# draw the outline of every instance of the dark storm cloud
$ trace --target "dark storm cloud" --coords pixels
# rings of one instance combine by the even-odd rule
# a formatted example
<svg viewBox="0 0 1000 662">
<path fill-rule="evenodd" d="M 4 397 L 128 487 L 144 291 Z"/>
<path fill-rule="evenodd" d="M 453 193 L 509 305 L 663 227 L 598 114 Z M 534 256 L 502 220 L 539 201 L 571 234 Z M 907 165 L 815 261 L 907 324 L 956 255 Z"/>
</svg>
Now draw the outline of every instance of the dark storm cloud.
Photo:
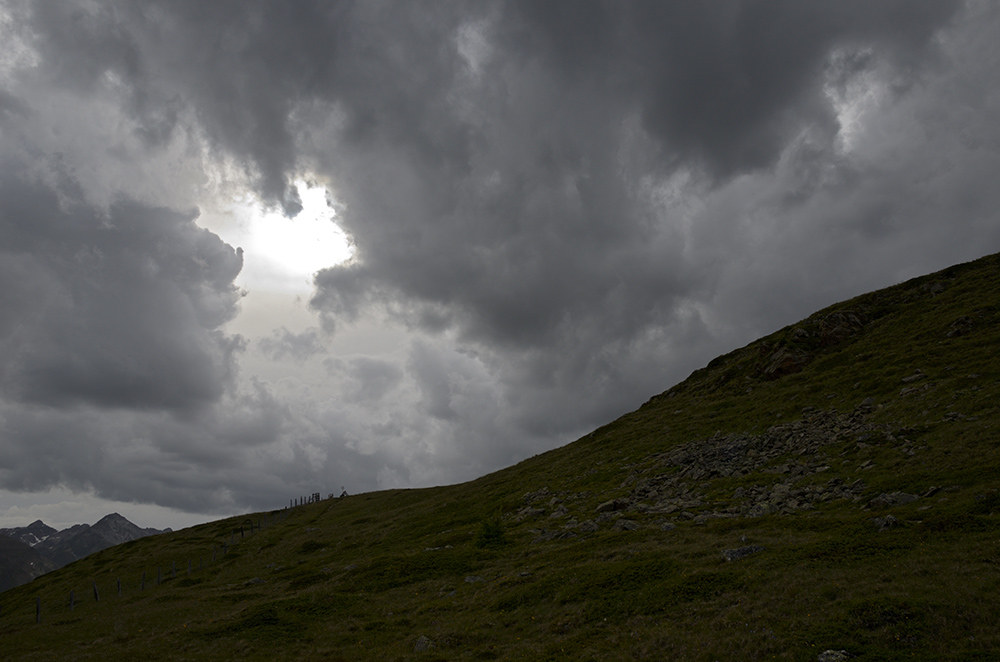
<svg viewBox="0 0 1000 662">
<path fill-rule="evenodd" d="M 232 281 L 240 271 L 243 257 L 214 235 L 193 225 L 194 213 L 181 214 L 120 199 L 104 213 L 73 197 L 63 199 L 44 183 L 18 174 L 17 164 L 5 163 L 0 172 L 0 273 L 0 301 L 4 302 L 0 326 L 0 344 L 4 349 L 0 372 L 3 395 L 20 401 L 53 406 L 87 403 L 110 407 L 184 409 L 197 408 L 217 400 L 234 375 L 234 355 L 242 346 L 240 338 L 224 336 L 217 328 L 236 314 L 239 294 Z"/>
<path fill-rule="evenodd" d="M 343 396 L 347 400 L 377 406 L 385 395 L 399 383 L 403 376 L 403 370 L 389 361 L 363 356 L 347 359 L 329 358 L 323 361 L 327 372 L 333 377 L 346 378 Z"/>
<path fill-rule="evenodd" d="M 717 184 L 743 172 L 772 166 L 793 137 L 810 125 L 836 134 L 836 119 L 821 89 L 835 52 L 871 49 L 906 78 L 918 70 L 933 33 L 956 11 L 957 3 L 858 3 L 731 2 L 707 4 L 578 2 L 408 5 L 369 3 L 128 3 L 84 17 L 72 6 L 40 4 L 33 17 L 43 56 L 60 75 L 85 82 L 112 71 L 126 83 L 139 124 L 148 124 L 139 98 L 185 99 L 213 144 L 240 161 L 254 164 L 264 197 L 294 212 L 287 185 L 298 168 L 315 167 L 330 179 L 347 212 L 339 219 L 361 250 L 361 263 L 321 273 L 314 305 L 321 311 L 351 315 L 371 299 L 397 298 L 394 309 L 411 323 L 430 329 L 457 327 L 470 339 L 525 348 L 551 345 L 581 324 L 600 324 L 605 335 L 623 338 L 650 324 L 668 323 L 683 298 L 710 284 L 683 252 L 685 237 L 673 226 L 675 211 L 655 208 L 643 180 L 685 170 Z"/>
<path fill-rule="evenodd" d="M 685 170 L 696 174 L 687 196 L 706 193 L 697 176 L 707 172 L 715 183 L 739 173 L 773 165 L 790 140 L 805 127 L 816 126 L 835 136 L 837 122 L 822 92 L 825 69 L 835 48 L 874 48 L 895 62 L 919 61 L 934 28 L 941 25 L 955 7 L 944 3 L 916 7 L 900 3 L 871 8 L 871 4 L 731 3 L 708 5 L 570 3 L 508 4 L 481 27 L 487 47 L 479 78 L 452 63 L 452 77 L 431 87 L 402 86 L 426 101 L 457 94 L 469 97 L 430 119 L 418 107 L 404 135 L 395 130 L 396 96 L 382 98 L 367 115 L 380 130 L 331 149 L 351 171 L 327 164 L 348 211 L 341 220 L 361 248 L 362 262 L 321 273 L 314 305 L 321 310 L 351 314 L 372 290 L 395 290 L 409 321 L 430 329 L 456 325 L 470 338 L 522 347 L 548 346 L 578 332 L 579 325 L 600 325 L 602 338 L 626 337 L 647 325 L 668 323 L 683 298 L 711 285 L 697 263 L 684 255 L 686 237 L 675 225 L 682 211 L 658 208 L 643 180 Z M 406 69 L 384 65 L 384 81 L 402 80 L 425 61 L 433 46 L 420 43 L 407 52 Z M 431 158 L 413 147 L 440 135 L 450 137 Z M 378 98 L 380 87 L 364 91 L 362 99 Z M 342 101 L 349 119 L 354 99 Z"/>
<path fill-rule="evenodd" d="M 3 420 L 14 459 L 0 466 L 4 486 L 74 485 L 199 509 L 222 503 L 255 503 L 338 476 L 353 476 L 367 488 L 464 479 L 573 438 L 625 411 L 726 350 L 847 296 L 1000 248 L 995 32 L 1000 20 L 990 3 L 871 1 L 813 2 L 300 2 L 179 1 L 9 4 L 5 9 L 27 38 L 30 65 L 0 71 L 0 128 L 26 161 L 3 172 L 0 230 L 0 329 Z M 381 357 L 328 357 L 326 392 L 288 377 L 272 384 L 234 377 L 241 341 L 219 329 L 236 311 L 239 254 L 191 222 L 194 215 L 122 198 L 105 209 L 83 201 L 94 187 L 115 188 L 124 172 L 158 157 L 165 191 L 205 185 L 230 167 L 244 172 L 265 202 L 293 215 L 300 206 L 290 182 L 302 176 L 328 186 L 357 251 L 354 260 L 318 273 L 311 304 L 327 333 L 389 325 L 413 335 Z M 303 371 L 321 351 L 320 335 L 282 330 L 258 342 L 262 354 Z M 170 150 L 208 154 L 190 180 L 173 170 Z M 128 132 L 142 144 L 131 152 L 102 142 L 111 131 Z M 79 102 L 93 125 L 110 113 L 110 127 L 67 122 Z"/>
</svg>

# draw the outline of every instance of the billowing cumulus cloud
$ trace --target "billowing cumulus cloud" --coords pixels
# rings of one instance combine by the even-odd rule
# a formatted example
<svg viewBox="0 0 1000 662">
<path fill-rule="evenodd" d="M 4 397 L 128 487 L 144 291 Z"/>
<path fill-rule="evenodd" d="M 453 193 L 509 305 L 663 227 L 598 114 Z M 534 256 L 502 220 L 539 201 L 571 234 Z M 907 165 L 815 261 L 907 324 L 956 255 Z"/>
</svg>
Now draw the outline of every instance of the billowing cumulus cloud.
<svg viewBox="0 0 1000 662">
<path fill-rule="evenodd" d="M 718 354 L 842 298 L 999 249 L 1000 151 L 995 39 L 1000 26 L 997 7 L 985 2 L 605 2 L 88 2 L 4 4 L 0 35 L 12 45 L 0 63 L 0 346 L 0 402 L 5 432 L 0 488 L 25 491 L 59 486 L 198 512 L 277 505 L 300 493 L 435 483 L 466 479 L 569 440 L 634 407 Z M 243 254 L 198 224 L 238 192 L 293 218 L 303 208 L 294 181 L 327 186 L 337 223 L 352 239 L 354 257 L 315 274 L 306 323 L 294 324 L 261 292 L 238 286 Z"/>
<path fill-rule="evenodd" d="M 78 198 L 73 189 L 60 193 L 14 171 L 15 164 L 8 164 L 0 176 L 0 231 L 4 238 L 0 259 L 4 318 L 0 326 L 0 343 L 3 347 L 2 388 L 5 397 L 25 403 L 61 407 L 84 403 L 103 407 L 152 408 L 169 410 L 197 408 L 217 401 L 232 378 L 241 340 L 218 332 L 218 327 L 235 316 L 239 295 L 232 281 L 241 268 L 241 254 L 193 223 L 193 215 L 146 207 L 123 198 L 104 211 L 95 209 Z"/>
<path fill-rule="evenodd" d="M 281 360 L 290 358 L 299 361 L 304 361 L 319 353 L 323 353 L 324 351 L 317 329 L 308 329 L 300 333 L 291 332 L 287 328 L 283 327 L 274 331 L 271 336 L 260 339 L 259 344 L 263 352 L 274 360 Z"/>
</svg>

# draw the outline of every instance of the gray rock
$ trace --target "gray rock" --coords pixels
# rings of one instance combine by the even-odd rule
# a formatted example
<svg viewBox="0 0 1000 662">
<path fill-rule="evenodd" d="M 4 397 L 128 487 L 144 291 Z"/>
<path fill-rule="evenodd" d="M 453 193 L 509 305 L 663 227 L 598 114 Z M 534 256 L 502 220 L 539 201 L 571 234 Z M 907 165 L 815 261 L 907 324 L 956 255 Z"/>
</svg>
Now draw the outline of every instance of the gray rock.
<svg viewBox="0 0 1000 662">
<path fill-rule="evenodd" d="M 484 581 L 483 577 L 477 576 L 466 576 L 464 580 L 467 583 L 476 583 Z"/>
<path fill-rule="evenodd" d="M 415 642 L 413 650 L 416 652 L 425 652 L 429 650 L 434 647 L 433 643 L 427 636 L 421 635 Z"/>
<path fill-rule="evenodd" d="M 637 530 L 641 527 L 638 523 L 632 520 L 624 519 L 617 520 L 611 530 L 620 531 L 632 531 Z"/>
<path fill-rule="evenodd" d="M 916 495 L 900 492 L 895 492 L 891 493 L 883 493 L 871 500 L 868 504 L 869 508 L 879 509 L 912 503 L 920 498 Z"/>
<path fill-rule="evenodd" d="M 751 545 L 738 548 L 723 550 L 722 555 L 724 559 L 728 562 L 741 559 L 765 550 L 765 547 L 757 545 Z"/>
<path fill-rule="evenodd" d="M 879 518 L 872 518 L 871 522 L 877 527 L 880 532 L 885 531 L 898 525 L 899 521 L 891 515 Z"/>
<path fill-rule="evenodd" d="M 565 530 L 556 531 L 554 530 L 543 530 L 536 538 L 531 541 L 534 544 L 546 542 L 553 540 L 559 540 L 573 538 L 577 535 L 571 531 Z"/>
<path fill-rule="evenodd" d="M 597 523 L 592 520 L 586 520 L 581 522 L 577 530 L 583 533 L 592 533 L 597 531 L 599 527 Z"/>
<path fill-rule="evenodd" d="M 551 493 L 547 486 L 542 488 L 534 492 L 529 492 L 525 494 L 522 498 L 524 501 L 529 503 L 535 501 L 548 497 L 552 494 Z"/>
<path fill-rule="evenodd" d="M 844 662 L 854 657 L 845 650 L 835 651 L 831 649 L 829 649 L 819 654 L 817 658 L 817 662 Z"/>
<path fill-rule="evenodd" d="M 747 514 L 748 517 L 761 517 L 778 511 L 772 504 L 765 502 L 760 502 L 751 507 Z"/>
<path fill-rule="evenodd" d="M 789 515 L 835 500 L 860 501 L 866 487 L 859 479 L 848 485 L 839 478 L 832 478 L 824 485 L 804 485 L 802 479 L 830 469 L 831 458 L 825 454 L 825 447 L 837 445 L 848 439 L 894 442 L 893 431 L 889 424 L 868 422 L 867 417 L 876 407 L 870 397 L 849 413 L 812 409 L 799 420 L 772 426 L 760 434 L 716 434 L 707 439 L 695 440 L 649 456 L 640 462 L 621 467 L 631 471 L 622 488 L 631 490 L 625 496 L 606 501 L 596 506 L 596 524 L 612 523 L 624 513 L 668 514 L 679 520 L 694 520 L 699 517 Z M 743 477 L 757 472 L 781 475 L 782 481 L 772 485 L 742 485 L 734 492 L 731 503 L 711 513 L 699 512 L 711 501 L 705 493 L 707 481 L 721 477 Z M 852 329 L 856 323 L 846 314 L 833 317 L 830 329 Z M 931 386 L 924 381 L 920 388 Z"/>
<path fill-rule="evenodd" d="M 968 333 L 974 328 L 974 322 L 971 318 L 964 316 L 958 318 L 950 325 L 949 329 L 946 333 L 946 337 L 951 338 L 960 336 Z"/>
<path fill-rule="evenodd" d="M 629 507 L 630 501 L 624 498 L 618 498 L 616 499 L 610 500 L 600 504 L 595 508 L 595 512 L 599 513 L 603 513 L 623 510 Z"/>
</svg>

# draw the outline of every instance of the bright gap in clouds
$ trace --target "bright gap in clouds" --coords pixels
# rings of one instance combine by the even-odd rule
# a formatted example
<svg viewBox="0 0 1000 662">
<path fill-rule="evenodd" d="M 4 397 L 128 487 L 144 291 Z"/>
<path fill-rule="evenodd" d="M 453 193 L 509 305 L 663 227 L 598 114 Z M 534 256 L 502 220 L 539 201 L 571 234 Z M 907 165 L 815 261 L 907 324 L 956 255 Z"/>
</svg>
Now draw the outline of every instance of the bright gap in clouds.
<svg viewBox="0 0 1000 662">
<path fill-rule="evenodd" d="M 277 265 L 289 273 L 298 276 L 305 275 L 311 283 L 312 274 L 319 270 L 342 262 L 350 258 L 352 252 L 346 235 L 333 221 L 335 210 L 328 205 L 326 188 L 320 186 L 310 187 L 304 182 L 298 181 L 296 185 L 302 202 L 302 211 L 293 219 L 289 219 L 276 212 L 259 214 L 251 220 L 251 239 L 254 252 Z"/>
<path fill-rule="evenodd" d="M 302 211 L 293 218 L 286 218 L 277 210 L 265 208 L 253 194 L 237 195 L 227 204 L 221 214 L 205 214 L 199 222 L 231 244 L 244 249 L 244 266 L 237 282 L 252 292 L 256 290 L 302 294 L 311 291 L 313 274 L 319 270 L 344 262 L 352 256 L 353 249 L 347 236 L 334 222 L 336 211 L 329 205 L 327 188 L 300 180 L 294 182 L 302 202 Z"/>
</svg>

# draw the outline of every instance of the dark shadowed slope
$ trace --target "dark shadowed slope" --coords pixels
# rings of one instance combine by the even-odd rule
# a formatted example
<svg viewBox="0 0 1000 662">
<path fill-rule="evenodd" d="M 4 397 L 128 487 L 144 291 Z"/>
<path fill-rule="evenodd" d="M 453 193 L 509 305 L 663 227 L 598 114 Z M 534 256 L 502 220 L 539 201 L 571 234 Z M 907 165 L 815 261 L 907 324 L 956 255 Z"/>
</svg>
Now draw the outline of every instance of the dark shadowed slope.
<svg viewBox="0 0 1000 662">
<path fill-rule="evenodd" d="M 45 573 L 55 569 L 55 565 L 42 557 L 28 545 L 10 538 L 0 536 L 0 592 L 24 584 Z"/>
</svg>

